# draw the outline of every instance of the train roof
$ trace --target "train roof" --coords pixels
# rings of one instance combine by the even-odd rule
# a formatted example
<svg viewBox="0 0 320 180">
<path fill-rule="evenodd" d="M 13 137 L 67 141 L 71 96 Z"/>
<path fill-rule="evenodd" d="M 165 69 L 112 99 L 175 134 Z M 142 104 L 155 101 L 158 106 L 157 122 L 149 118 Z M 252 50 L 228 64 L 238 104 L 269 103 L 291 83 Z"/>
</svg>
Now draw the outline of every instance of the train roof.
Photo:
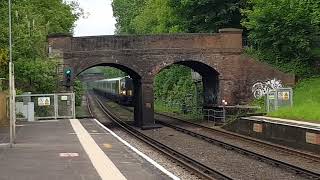
<svg viewBox="0 0 320 180">
<path fill-rule="evenodd" d="M 128 76 L 124 76 L 126 77 L 120 77 L 108 79 L 104 79 L 95 81 L 96 82 L 107 82 L 116 81 L 126 78 L 131 78 Z"/>
</svg>

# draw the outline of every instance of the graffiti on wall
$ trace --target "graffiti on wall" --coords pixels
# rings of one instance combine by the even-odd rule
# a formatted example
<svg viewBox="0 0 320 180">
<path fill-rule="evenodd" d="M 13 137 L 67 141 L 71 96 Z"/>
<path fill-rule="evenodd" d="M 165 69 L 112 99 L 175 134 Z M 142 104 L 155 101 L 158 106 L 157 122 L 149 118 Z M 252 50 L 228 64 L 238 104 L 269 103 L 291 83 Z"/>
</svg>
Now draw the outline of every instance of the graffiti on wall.
<svg viewBox="0 0 320 180">
<path fill-rule="evenodd" d="M 257 82 L 252 86 L 252 90 L 253 96 L 257 99 L 261 98 L 262 97 L 267 94 L 270 90 L 273 90 L 284 87 L 282 85 L 282 84 L 281 80 L 276 80 L 274 77 L 274 79 L 266 81 L 267 82 Z"/>
</svg>

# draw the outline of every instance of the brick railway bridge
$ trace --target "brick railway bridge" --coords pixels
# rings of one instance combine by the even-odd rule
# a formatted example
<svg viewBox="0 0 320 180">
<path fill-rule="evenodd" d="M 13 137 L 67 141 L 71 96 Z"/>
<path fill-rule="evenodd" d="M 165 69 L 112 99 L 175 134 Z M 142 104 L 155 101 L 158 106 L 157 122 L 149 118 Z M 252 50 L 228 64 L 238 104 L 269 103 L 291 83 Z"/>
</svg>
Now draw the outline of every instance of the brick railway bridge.
<svg viewBox="0 0 320 180">
<path fill-rule="evenodd" d="M 65 68 L 71 68 L 73 73 L 73 79 L 87 69 L 96 66 L 111 66 L 122 70 L 129 74 L 134 80 L 135 86 L 135 98 L 136 102 L 135 111 L 135 121 L 137 125 L 143 128 L 153 127 L 155 125 L 154 118 L 154 100 L 153 85 L 154 77 L 162 70 L 174 64 L 178 64 L 187 66 L 199 73 L 202 77 L 204 93 L 204 101 L 205 105 L 219 104 L 223 98 L 230 105 L 243 104 L 252 98 L 251 89 L 252 85 L 257 81 L 263 81 L 275 78 L 280 79 L 285 85 L 292 85 L 296 82 L 293 75 L 283 73 L 266 64 L 251 59 L 243 54 L 242 35 L 242 30 L 238 29 L 228 28 L 222 29 L 217 34 L 189 34 L 139 35 L 103 36 L 77 37 L 53 35 L 48 37 L 49 49 L 49 57 L 60 58 L 63 63 Z"/>
</svg>

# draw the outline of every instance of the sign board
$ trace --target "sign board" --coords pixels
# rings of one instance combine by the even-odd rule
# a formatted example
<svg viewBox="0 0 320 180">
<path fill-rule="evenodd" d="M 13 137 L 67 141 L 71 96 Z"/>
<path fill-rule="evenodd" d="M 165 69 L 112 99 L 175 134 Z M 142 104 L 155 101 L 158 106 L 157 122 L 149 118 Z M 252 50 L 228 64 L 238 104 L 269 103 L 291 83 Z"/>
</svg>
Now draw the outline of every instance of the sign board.
<svg viewBox="0 0 320 180">
<path fill-rule="evenodd" d="M 68 96 L 61 96 L 61 101 L 67 101 L 68 100 Z"/>
<path fill-rule="evenodd" d="M 283 100 L 287 100 L 285 101 L 289 100 L 290 96 L 289 92 L 290 93 L 289 91 L 284 91 L 282 92 L 278 92 L 278 99 Z"/>
<path fill-rule="evenodd" d="M 253 126 L 253 131 L 256 132 L 261 133 L 263 130 L 262 124 L 256 123 L 254 123 Z"/>
<path fill-rule="evenodd" d="M 307 143 L 320 145 L 320 134 L 313 133 L 309 132 L 306 132 L 306 141 Z"/>
<path fill-rule="evenodd" d="M 285 107 L 292 107 L 293 105 L 293 93 L 292 88 L 277 88 L 279 89 L 271 90 L 267 93 L 267 111 L 269 112 L 277 110 L 280 108 Z"/>
<path fill-rule="evenodd" d="M 38 100 L 38 106 L 50 106 L 50 97 L 39 97 Z"/>
<path fill-rule="evenodd" d="M 275 95 L 273 94 L 269 94 L 269 96 L 268 96 L 270 100 L 271 100 L 275 99 Z"/>
<path fill-rule="evenodd" d="M 289 100 L 290 95 L 289 97 L 289 91 L 285 91 L 284 93 L 283 91 L 283 100 Z"/>
</svg>

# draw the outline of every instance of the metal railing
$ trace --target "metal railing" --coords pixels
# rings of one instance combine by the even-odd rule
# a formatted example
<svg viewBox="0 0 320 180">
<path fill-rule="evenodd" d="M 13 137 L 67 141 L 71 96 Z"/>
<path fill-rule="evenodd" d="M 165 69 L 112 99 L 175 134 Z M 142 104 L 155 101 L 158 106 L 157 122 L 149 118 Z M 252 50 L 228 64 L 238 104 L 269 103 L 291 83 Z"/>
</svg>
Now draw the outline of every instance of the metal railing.
<svg viewBox="0 0 320 180">
<path fill-rule="evenodd" d="M 22 120 L 28 119 L 28 121 L 43 119 L 60 119 L 75 118 L 75 97 L 74 93 L 59 93 L 55 94 L 25 94 L 16 96 L 16 118 Z"/>
<path fill-rule="evenodd" d="M 226 111 L 224 107 L 216 109 L 203 109 L 203 120 L 207 120 L 208 122 L 213 121 L 214 123 L 221 122 L 225 122 L 226 118 Z"/>
</svg>

